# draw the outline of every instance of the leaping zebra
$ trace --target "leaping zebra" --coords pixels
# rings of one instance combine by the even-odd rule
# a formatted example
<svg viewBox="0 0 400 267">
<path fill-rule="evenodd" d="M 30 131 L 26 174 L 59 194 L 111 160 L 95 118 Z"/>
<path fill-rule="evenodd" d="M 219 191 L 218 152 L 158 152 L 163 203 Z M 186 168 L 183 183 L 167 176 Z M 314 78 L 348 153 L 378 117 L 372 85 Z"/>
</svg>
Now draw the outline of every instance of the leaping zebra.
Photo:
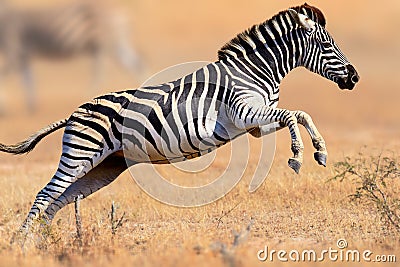
<svg viewBox="0 0 400 267">
<path fill-rule="evenodd" d="M 326 21 L 321 11 L 315 7 L 305 4 L 284 11 L 238 35 L 219 50 L 217 61 L 177 80 L 165 84 L 106 94 L 80 106 L 69 118 L 53 123 L 17 145 L 0 145 L 0 151 L 17 154 L 28 153 L 45 136 L 65 126 L 62 153 L 58 168 L 52 179 L 37 195 L 29 214 L 21 227 L 21 231 L 27 231 L 35 218 L 42 216 L 50 223 L 57 211 L 73 201 L 76 196 L 81 194 L 86 197 L 112 182 L 131 165 L 142 163 L 160 164 L 199 156 L 220 146 L 245 133 L 259 137 L 287 126 L 290 132 L 293 157 L 289 159 L 289 166 L 298 173 L 303 159 L 303 145 L 300 135 L 298 123 L 307 129 L 316 150 L 315 158 L 318 163 L 325 166 L 327 154 L 325 142 L 307 113 L 278 108 L 279 86 L 286 74 L 296 67 L 302 66 L 338 84 L 341 89 L 352 89 L 359 80 L 356 70 L 348 61 L 325 28 Z"/>
</svg>

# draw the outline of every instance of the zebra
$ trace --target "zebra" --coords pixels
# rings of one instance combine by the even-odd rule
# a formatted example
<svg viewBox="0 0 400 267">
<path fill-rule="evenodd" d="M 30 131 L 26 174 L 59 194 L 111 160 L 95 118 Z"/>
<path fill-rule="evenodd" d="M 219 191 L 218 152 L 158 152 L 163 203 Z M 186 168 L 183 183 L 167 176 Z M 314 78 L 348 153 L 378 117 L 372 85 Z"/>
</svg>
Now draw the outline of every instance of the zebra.
<svg viewBox="0 0 400 267">
<path fill-rule="evenodd" d="M 302 111 L 292 111 L 278 107 L 280 81 L 293 69 L 302 66 L 334 82 L 342 89 L 352 89 L 359 80 L 359 76 L 326 29 L 326 19 L 318 8 L 304 4 L 280 12 L 271 18 L 239 34 L 218 51 L 218 60 L 176 80 L 158 85 L 126 90 L 102 95 L 82 105 L 68 118 L 49 125 L 17 145 L 0 145 L 0 151 L 16 154 L 28 153 L 48 134 L 65 127 L 60 161 L 56 172 L 50 181 L 37 195 L 32 207 L 20 229 L 21 232 L 28 232 L 35 219 L 41 217 L 50 223 L 58 211 L 71 202 L 79 195 L 86 197 L 109 184 L 129 167 L 140 163 L 163 164 L 198 157 L 215 149 L 246 133 L 259 137 L 286 127 L 290 130 L 292 156 L 288 161 L 288 166 L 298 173 L 303 161 L 303 145 L 298 124 L 306 127 L 316 151 L 314 157 L 318 164 L 326 166 L 327 152 L 325 141 L 314 124 L 310 115 Z"/>
<path fill-rule="evenodd" d="M 123 13 L 118 10 L 109 8 L 102 2 L 86 0 L 88 1 L 75 1 L 66 4 L 47 7 L 23 9 L 11 6 L 5 1 L 0 2 L 0 48 L 6 61 L 0 70 L 1 77 L 10 72 L 15 70 L 21 73 L 23 86 L 26 92 L 28 109 L 34 110 L 36 104 L 34 82 L 30 63 L 33 58 L 38 57 L 53 59 L 62 59 L 71 58 L 78 55 L 89 55 L 93 62 L 93 70 L 92 87 L 96 89 L 100 85 L 105 57 L 109 54 L 113 54 L 120 64 L 131 73 L 139 74 L 142 69 L 141 61 L 138 53 L 131 45 L 128 39 L 130 36 L 126 18 Z"/>
</svg>

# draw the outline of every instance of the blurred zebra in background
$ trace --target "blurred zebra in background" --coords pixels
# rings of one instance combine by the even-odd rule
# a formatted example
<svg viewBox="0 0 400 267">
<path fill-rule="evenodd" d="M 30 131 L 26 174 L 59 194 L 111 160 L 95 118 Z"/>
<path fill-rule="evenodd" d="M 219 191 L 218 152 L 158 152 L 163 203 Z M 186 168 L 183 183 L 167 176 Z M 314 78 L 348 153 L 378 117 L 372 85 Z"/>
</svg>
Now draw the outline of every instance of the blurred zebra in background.
<svg viewBox="0 0 400 267">
<path fill-rule="evenodd" d="M 57 59 L 65 59 L 80 55 L 86 55 L 92 58 L 93 64 L 93 70 L 92 87 L 97 87 L 101 84 L 103 62 L 104 58 L 111 55 L 115 57 L 123 67 L 132 73 L 138 73 L 141 69 L 141 64 L 138 55 L 129 42 L 130 36 L 126 17 L 114 8 L 106 6 L 102 1 L 85 0 L 44 8 L 18 8 L 12 6 L 5 1 L 0 1 L 0 52 L 3 57 L 3 64 L 0 68 L 0 77 L 2 78 L 11 71 L 18 71 L 22 77 L 22 81 L 27 97 L 27 103 L 30 110 L 34 110 L 36 105 L 35 86 L 31 68 L 31 59 L 38 57 Z"/>
</svg>

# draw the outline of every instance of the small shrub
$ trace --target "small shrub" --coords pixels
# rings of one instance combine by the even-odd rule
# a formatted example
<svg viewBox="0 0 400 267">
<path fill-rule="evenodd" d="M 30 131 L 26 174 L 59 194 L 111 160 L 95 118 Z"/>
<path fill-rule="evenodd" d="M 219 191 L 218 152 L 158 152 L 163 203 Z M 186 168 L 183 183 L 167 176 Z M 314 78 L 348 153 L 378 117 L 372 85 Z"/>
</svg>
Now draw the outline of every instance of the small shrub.
<svg viewBox="0 0 400 267">
<path fill-rule="evenodd" d="M 369 206 L 374 206 L 384 222 L 388 225 L 392 226 L 400 233 L 400 197 L 398 188 L 400 184 L 400 167 L 398 158 L 392 152 L 390 156 L 384 156 L 384 152 L 373 156 L 366 156 L 362 153 L 359 153 L 358 157 L 354 158 L 349 157 L 345 157 L 343 161 L 336 162 L 334 165 L 335 176 L 330 180 L 337 180 L 342 181 L 346 179 L 351 179 L 356 185 L 355 193 L 349 196 L 352 201 L 357 201 L 365 204 Z"/>
</svg>

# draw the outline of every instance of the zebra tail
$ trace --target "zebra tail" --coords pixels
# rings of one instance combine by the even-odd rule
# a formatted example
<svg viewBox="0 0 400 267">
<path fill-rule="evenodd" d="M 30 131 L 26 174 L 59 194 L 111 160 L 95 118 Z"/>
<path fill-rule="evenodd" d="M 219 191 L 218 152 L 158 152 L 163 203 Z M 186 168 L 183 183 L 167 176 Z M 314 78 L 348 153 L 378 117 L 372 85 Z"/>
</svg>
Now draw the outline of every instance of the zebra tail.
<svg viewBox="0 0 400 267">
<path fill-rule="evenodd" d="M 37 132 L 29 137 L 25 140 L 14 145 L 5 145 L 0 143 L 0 151 L 13 154 L 22 154 L 27 153 L 34 149 L 34 148 L 44 137 L 57 130 L 66 126 L 68 119 L 64 119 L 53 123 L 42 129 Z"/>
</svg>

